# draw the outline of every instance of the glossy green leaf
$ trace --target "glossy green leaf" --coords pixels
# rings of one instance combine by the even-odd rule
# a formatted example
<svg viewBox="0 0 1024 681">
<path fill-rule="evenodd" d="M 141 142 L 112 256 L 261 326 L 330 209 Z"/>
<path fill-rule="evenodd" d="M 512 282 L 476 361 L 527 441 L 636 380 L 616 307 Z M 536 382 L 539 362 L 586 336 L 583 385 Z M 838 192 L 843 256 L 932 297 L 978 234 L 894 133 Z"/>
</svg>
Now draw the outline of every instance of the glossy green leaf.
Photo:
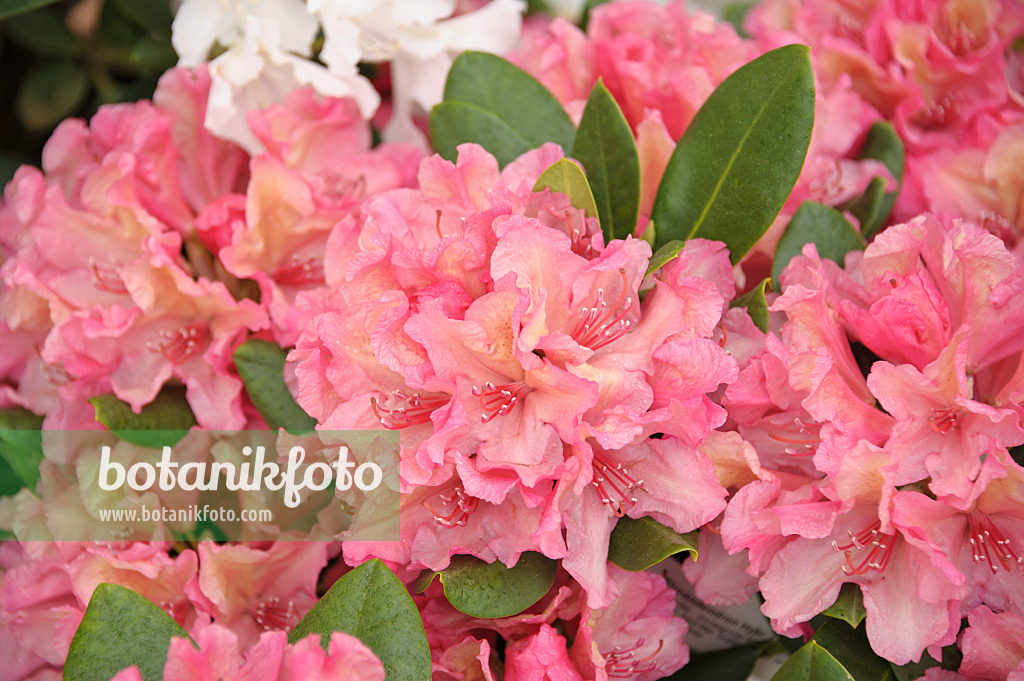
<svg viewBox="0 0 1024 681">
<path fill-rule="evenodd" d="M 0 409 L 0 456 L 18 481 L 18 488 L 25 486 L 34 491 L 39 478 L 39 465 L 43 457 L 41 430 L 43 418 L 19 407 Z"/>
<path fill-rule="evenodd" d="M 522 154 L 547 142 L 559 143 L 566 151 L 572 147 L 575 129 L 561 105 L 548 90 L 531 76 L 502 58 L 486 53 L 466 51 L 456 59 L 448 75 L 443 102 L 432 110 L 430 118 L 431 143 L 435 151 L 448 160 L 456 160 L 458 144 L 473 142 L 480 144 L 497 158 L 502 167 Z"/>
<path fill-rule="evenodd" d="M 649 262 L 649 266 L 647 270 L 648 275 L 656 271 L 672 260 L 676 258 L 681 251 L 685 246 L 685 241 L 681 240 L 675 240 L 667 243 L 656 250 L 653 254 Z M 654 241 L 657 242 L 657 229 L 655 229 L 655 234 Z"/>
<path fill-rule="evenodd" d="M 541 191 L 548 188 L 566 195 L 574 207 L 583 210 L 588 217 L 597 217 L 597 207 L 586 176 L 577 164 L 565 158 L 558 160 L 544 171 L 540 176 L 533 187 L 533 191 Z"/>
<path fill-rule="evenodd" d="M 116 8 L 119 13 L 138 27 L 151 33 L 169 38 L 171 34 L 172 15 L 170 9 L 170 4 L 165 0 L 105 0 Z"/>
<path fill-rule="evenodd" d="M 723 17 L 726 22 L 732 24 L 738 35 L 742 37 L 749 37 L 743 26 L 746 16 L 755 3 L 749 2 L 747 3 L 739 3 L 728 5 L 723 12 Z"/>
<path fill-rule="evenodd" d="M 859 586 L 852 583 L 844 583 L 834 604 L 824 611 L 825 615 L 845 621 L 853 627 L 857 627 L 866 616 L 866 612 L 863 601 L 863 597 Z"/>
<path fill-rule="evenodd" d="M 153 74 L 160 74 L 177 64 L 177 57 L 176 53 L 168 40 L 147 35 L 139 39 L 132 49 L 130 56 L 131 63 L 141 71 Z"/>
<path fill-rule="evenodd" d="M 640 196 L 640 163 L 634 135 L 620 108 L 600 79 L 592 89 L 582 116 L 571 154 L 587 170 L 587 179 L 595 197 L 599 219 L 606 242 L 616 238 L 623 239 L 635 233 L 639 214 Z"/>
<path fill-rule="evenodd" d="M 745 308 L 755 325 L 764 333 L 768 332 L 769 319 L 768 306 L 766 298 L 766 291 L 771 291 L 771 278 L 766 278 L 745 294 L 731 301 L 730 308 L 741 307 Z"/>
<path fill-rule="evenodd" d="M 830 619 L 818 630 L 809 642 L 796 651 L 775 675 L 772 681 L 896 681 L 888 662 L 880 657 L 872 650 L 862 627 L 854 629 L 841 620 Z"/>
<path fill-rule="evenodd" d="M 640 571 L 645 570 L 672 555 L 685 551 L 691 552 L 695 561 L 697 557 L 698 536 L 696 531 L 680 534 L 649 517 L 634 519 L 627 516 L 619 519 L 610 537 L 608 560 L 629 571 Z"/>
<path fill-rule="evenodd" d="M 446 598 L 459 611 L 474 617 L 485 618 L 507 617 L 518 614 L 535 603 L 546 594 L 553 584 L 557 569 L 557 562 L 536 552 L 523 552 L 514 566 L 508 567 L 497 561 L 489 564 L 473 556 L 465 555 L 452 556 L 450 565 L 439 573 Z"/>
<path fill-rule="evenodd" d="M 19 15 L 6 20 L 3 25 L 4 31 L 13 41 L 36 53 L 56 55 L 69 55 L 75 50 L 76 40 L 62 19 L 62 14 L 50 9 L 45 9 Z"/>
<path fill-rule="evenodd" d="M 581 30 L 586 31 L 592 11 L 597 7 L 611 1 L 609 0 L 587 0 L 580 17 L 579 26 Z"/>
<path fill-rule="evenodd" d="M 863 194 L 842 204 L 838 208 L 855 216 L 859 223 L 863 234 L 873 233 L 884 219 L 882 213 L 886 199 L 885 187 L 887 182 L 884 178 L 877 176 L 870 181 Z"/>
<path fill-rule="evenodd" d="M 234 354 L 235 366 L 245 386 L 246 392 L 256 408 L 270 427 L 275 430 L 282 428 L 294 432 L 312 431 L 317 423 L 297 403 L 285 383 L 283 372 L 287 352 L 275 343 L 259 339 L 251 339 L 239 347 Z"/>
<path fill-rule="evenodd" d="M 165 387 L 151 403 L 143 407 L 139 414 L 134 413 L 130 405 L 123 402 L 113 395 L 102 395 L 89 399 L 95 409 L 96 419 L 123 440 L 140 446 L 157 448 L 175 445 L 197 422 L 185 395 L 185 389 L 181 387 Z"/>
<path fill-rule="evenodd" d="M 771 641 L 762 641 L 708 653 L 694 653 L 686 666 L 668 678 L 664 681 L 747 681 L 758 659 Z"/>
<path fill-rule="evenodd" d="M 806 45 L 788 45 L 765 54 L 737 70 L 714 91 L 692 120 L 670 159 L 655 200 L 651 218 L 658 224 L 656 248 L 675 240 L 683 241 L 696 237 L 723 241 L 729 246 L 732 263 L 738 262 L 768 229 L 782 207 L 800 173 L 806 155 L 814 119 L 814 83 Z"/>
<path fill-rule="evenodd" d="M 88 91 L 88 81 L 81 65 L 69 59 L 45 63 L 29 71 L 19 88 L 16 97 L 16 109 L 20 122 L 29 130 L 45 130 L 53 127 L 63 119 L 74 113 L 84 101 Z"/>
<path fill-rule="evenodd" d="M 102 583 L 96 587 L 82 620 L 72 640 L 63 673 L 63 681 L 108 681 L 127 666 L 136 665 L 144 681 L 160 681 L 170 642 L 173 637 L 189 638 L 186 632 L 160 608 L 136 592 L 117 585 Z"/>
<path fill-rule="evenodd" d="M 774 285 L 779 291 L 779 277 L 791 258 L 801 253 L 803 246 L 808 243 L 815 243 L 820 258 L 827 258 L 842 265 L 845 254 L 853 250 L 863 250 L 866 246 L 865 238 L 838 211 L 825 205 L 810 201 L 805 201 L 791 219 L 777 245 L 772 271 Z"/>
<path fill-rule="evenodd" d="M 19 15 L 51 4 L 55 4 L 58 0 L 0 0 L 0 20 Z"/>
<path fill-rule="evenodd" d="M 322 644 L 326 650 L 331 632 L 341 631 L 357 637 L 379 657 L 385 668 L 388 681 L 422 681 L 431 677 L 431 660 L 429 647 L 420 614 L 407 590 L 394 574 L 378 558 L 364 563 L 342 576 L 289 633 L 288 639 L 292 644 L 311 634 L 320 634 Z"/>
<path fill-rule="evenodd" d="M 885 164 L 887 168 L 900 185 L 894 192 L 884 193 L 885 182 L 879 178 L 877 182 L 873 180 L 866 193 L 883 191 L 883 197 L 879 200 L 872 197 L 869 201 L 878 201 L 877 210 L 863 217 L 855 212 L 861 222 L 861 231 L 867 239 L 872 237 L 884 224 L 892 210 L 902 185 L 905 166 L 905 149 L 902 141 L 892 124 L 880 120 L 871 126 L 860 153 L 860 158 L 878 160 Z"/>
<path fill-rule="evenodd" d="M 954 643 L 942 649 L 942 660 L 938 661 L 931 657 L 927 650 L 923 652 L 920 660 L 916 664 L 912 662 L 902 666 L 891 665 L 896 681 L 911 681 L 921 678 L 929 668 L 940 667 L 945 670 L 952 671 L 958 670 L 963 660 L 963 655 L 957 645 Z"/>
</svg>

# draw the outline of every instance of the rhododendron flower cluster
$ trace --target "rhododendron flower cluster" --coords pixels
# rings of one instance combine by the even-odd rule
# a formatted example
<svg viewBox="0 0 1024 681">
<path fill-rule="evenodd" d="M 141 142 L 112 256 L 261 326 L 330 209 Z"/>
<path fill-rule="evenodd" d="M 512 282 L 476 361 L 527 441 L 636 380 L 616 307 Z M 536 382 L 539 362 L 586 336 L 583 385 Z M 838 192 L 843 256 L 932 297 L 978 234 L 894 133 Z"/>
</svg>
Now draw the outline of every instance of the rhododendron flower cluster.
<svg viewBox="0 0 1024 681">
<path fill-rule="evenodd" d="M 181 64 L 164 74 L 151 101 L 102 106 L 89 121 L 63 121 L 44 148 L 41 168 L 20 167 L 0 202 L 0 461 L 25 483 L 1 500 L 0 591 L 0 680 L 54 680 L 83 663 L 107 584 L 146 602 L 132 615 L 173 635 L 163 658 L 101 669 L 102 678 L 141 681 L 157 661 L 165 679 L 384 679 L 405 663 L 436 679 L 663 679 L 690 662 L 701 611 L 739 605 L 798 648 L 829 618 L 853 620 L 851 634 L 880 665 L 935 664 L 922 679 L 1024 678 L 1024 262 L 1021 250 L 1023 9 L 1016 0 L 762 1 L 745 18 L 746 33 L 682 3 L 617 2 L 589 8 L 587 28 L 526 10 L 517 2 L 184 1 L 177 12 L 173 41 Z M 107 495 L 87 486 L 99 474 L 85 452 L 101 435 L 120 438 L 119 462 L 148 461 L 131 434 L 137 422 L 182 435 L 181 460 L 199 465 L 226 457 L 207 430 L 271 430 L 285 442 L 309 430 L 399 432 L 399 467 L 388 482 L 397 508 L 289 509 L 248 488 L 236 504 L 309 519 L 299 531 L 251 521 L 233 542 L 216 526 L 126 521 L 111 541 L 53 541 L 59 527 L 88 534 L 104 509 L 200 504 L 208 487 Z M 775 207 L 764 207 L 763 178 L 721 175 L 693 230 L 651 216 L 656 196 L 684 186 L 668 161 L 700 131 L 700 109 L 731 75 L 780 54 L 806 68 L 806 82 L 790 104 L 816 116 L 808 138 L 764 141 L 758 119 L 727 152 L 741 158 L 747 138 L 805 150 Z M 619 110 L 603 109 L 609 167 L 580 167 L 586 141 L 539 139 L 505 107 L 544 93 L 493 93 L 489 80 L 526 83 L 514 63 L 550 91 L 555 124 L 578 125 L 600 80 Z M 422 116 L 442 100 L 451 62 L 466 49 L 505 54 L 447 106 L 467 121 L 461 143 L 435 155 Z M 716 200 L 745 204 L 761 242 L 700 231 Z M 878 129 L 891 130 L 903 169 L 865 142 Z M 801 234 L 797 211 L 816 204 L 833 222 Z M 609 224 L 608 204 L 633 198 L 626 228 Z M 376 524 L 398 527 L 398 541 L 372 540 Z M 38 447 L 20 431 L 26 422 L 43 431 Z M 371 84 L 357 66 L 384 65 Z M 636 178 L 611 173 L 636 158 Z M 257 363 L 245 359 L 252 347 L 271 348 Z M 809 43 L 811 57 L 776 47 Z M 350 538 L 353 516 L 372 531 Z M 666 556 L 693 552 L 681 569 Z M 152 541 L 128 541 L 154 525 Z"/>
<path fill-rule="evenodd" d="M 790 630 L 832 604 L 844 582 L 854 583 L 863 593 L 869 638 L 878 654 L 900 664 L 917 659 L 926 647 L 952 644 L 964 616 L 981 603 L 1016 613 L 1021 610 L 1022 471 L 1006 450 L 1024 443 L 1019 392 L 1024 294 L 1024 271 L 1002 242 L 976 225 L 959 220 L 948 223 L 927 215 L 887 229 L 862 253 L 848 254 L 845 268 L 819 258 L 813 244 L 791 261 L 782 278 L 783 290 L 771 307 L 783 320 L 727 390 L 723 401 L 741 434 L 764 452 L 759 479 L 741 488 L 730 502 L 721 526 L 722 543 L 732 554 L 747 549 L 749 568 L 766 600 L 763 610 L 779 631 Z"/>
</svg>

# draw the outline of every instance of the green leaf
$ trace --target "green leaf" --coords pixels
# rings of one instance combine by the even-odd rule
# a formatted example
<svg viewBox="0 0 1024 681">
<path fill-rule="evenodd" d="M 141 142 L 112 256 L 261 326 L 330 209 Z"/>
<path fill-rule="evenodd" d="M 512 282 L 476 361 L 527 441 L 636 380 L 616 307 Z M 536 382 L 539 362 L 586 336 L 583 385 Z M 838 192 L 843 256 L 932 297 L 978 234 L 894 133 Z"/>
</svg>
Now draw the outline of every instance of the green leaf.
<svg viewBox="0 0 1024 681">
<path fill-rule="evenodd" d="M 0 152 L 0 186 L 6 186 L 13 178 L 18 168 L 23 165 L 32 165 L 32 160 L 26 156 L 18 152 Z"/>
<path fill-rule="evenodd" d="M 762 641 L 708 653 L 694 653 L 685 667 L 666 679 L 665 681 L 747 681 L 758 659 L 772 641 Z"/>
<path fill-rule="evenodd" d="M 96 411 L 96 419 L 123 440 L 140 446 L 159 448 L 163 446 L 174 446 L 197 422 L 187 400 L 184 387 L 165 387 L 155 399 L 143 408 L 139 414 L 134 413 L 130 405 L 123 402 L 113 395 L 102 395 L 89 399 Z"/>
<path fill-rule="evenodd" d="M 11 40 L 36 53 L 56 55 L 70 55 L 76 48 L 76 39 L 67 28 L 58 12 L 48 9 L 24 14 L 10 18 L 3 24 L 6 34 L 10 36 Z"/>
<path fill-rule="evenodd" d="M 828 616 L 843 620 L 853 627 L 857 627 L 866 616 L 866 611 L 864 607 L 862 594 L 859 586 L 852 583 L 844 583 L 834 604 L 822 613 Z"/>
<path fill-rule="evenodd" d="M 170 4 L 164 0 L 108 0 L 117 10 L 120 14 L 142 29 L 157 35 L 170 38 L 172 18 L 170 10 Z"/>
<path fill-rule="evenodd" d="M 806 45 L 788 45 L 765 54 L 737 70 L 714 91 L 696 115 L 671 156 L 655 200 L 651 218 L 658 224 L 657 249 L 674 240 L 686 240 L 696 237 L 723 241 L 729 246 L 732 263 L 737 263 L 763 235 L 779 212 L 797 180 L 806 155 L 814 119 L 814 83 Z"/>
<path fill-rule="evenodd" d="M 963 659 L 963 655 L 958 646 L 954 643 L 942 648 L 942 662 L 934 660 L 927 650 L 923 652 L 920 660 L 916 663 L 912 662 L 902 666 L 892 665 L 892 669 L 897 681 L 910 681 L 918 679 L 924 675 L 927 669 L 934 667 L 940 667 L 945 670 L 954 671 L 958 670 Z"/>
<path fill-rule="evenodd" d="M 139 594 L 118 585 L 102 583 L 96 587 L 82 620 L 73 638 L 63 673 L 63 681 L 108 681 L 118 672 L 131 665 L 138 666 L 143 681 L 161 681 L 170 641 L 173 637 L 189 638 L 186 632 L 160 608 Z"/>
<path fill-rule="evenodd" d="M 546 594 L 553 584 L 557 569 L 557 562 L 536 552 L 523 552 L 514 567 L 508 567 L 497 561 L 489 564 L 473 555 L 454 555 L 449 566 L 440 572 L 440 578 L 447 600 L 459 611 L 474 617 L 485 618 L 507 617 L 518 614 L 535 603 Z"/>
<path fill-rule="evenodd" d="M 834 680 L 855 681 L 895 681 L 890 664 L 872 650 L 862 627 L 855 629 L 840 620 L 832 619 L 827 621 L 815 634 L 810 641 L 793 654 L 774 676 L 772 681 L 830 681 Z"/>
<path fill-rule="evenodd" d="M 132 64 L 141 71 L 152 74 L 161 74 L 176 64 L 177 60 L 176 53 L 168 40 L 147 35 L 139 39 L 133 47 L 129 58 Z"/>
<path fill-rule="evenodd" d="M 39 465 L 43 458 L 42 439 L 41 429 L 44 418 L 19 407 L 0 409 L 0 456 L 17 479 L 17 487 L 14 491 L 24 486 L 34 491 L 39 478 Z"/>
<path fill-rule="evenodd" d="M 725 8 L 723 16 L 724 20 L 733 25 L 738 35 L 745 38 L 750 38 L 743 26 L 746 16 L 755 3 L 749 2 L 747 3 L 738 3 L 729 5 Z"/>
<path fill-rule="evenodd" d="M 59 0 L 0 0 L 0 20 L 2 20 L 52 4 L 54 4 Z"/>
<path fill-rule="evenodd" d="M 313 430 L 317 422 L 298 405 L 284 381 L 283 371 L 287 352 L 275 343 L 258 339 L 250 339 L 234 352 L 234 360 L 236 368 L 245 386 L 246 391 L 254 405 L 272 430 L 283 428 L 291 432 L 303 432 Z"/>
<path fill-rule="evenodd" d="M 887 215 L 883 215 L 887 196 L 885 192 L 886 180 L 879 176 L 875 176 L 870 182 L 862 195 L 848 201 L 840 206 L 841 210 L 851 212 L 859 221 L 862 235 L 873 234 L 883 223 Z"/>
<path fill-rule="evenodd" d="M 691 552 L 695 561 L 697 557 L 698 537 L 696 531 L 680 534 L 649 517 L 634 519 L 627 516 L 619 519 L 611 534 L 608 559 L 620 567 L 630 571 L 640 571 L 645 570 L 672 555 L 685 551 Z"/>
<path fill-rule="evenodd" d="M 772 270 L 773 282 L 777 290 L 782 290 L 779 286 L 779 277 L 791 258 L 801 253 L 803 246 L 808 243 L 815 243 L 820 258 L 827 258 L 842 265 L 845 254 L 853 250 L 862 250 L 867 246 L 864 237 L 836 210 L 822 204 L 806 200 L 796 212 L 782 235 L 777 246 Z"/>
<path fill-rule="evenodd" d="M 611 0 L 587 0 L 580 17 L 579 26 L 581 30 L 586 31 L 590 18 L 591 12 L 597 7 L 610 1 Z"/>
<path fill-rule="evenodd" d="M 766 278 L 745 294 L 734 299 L 730 304 L 730 308 L 741 307 L 745 308 L 755 325 L 764 333 L 768 332 L 769 319 L 766 291 L 771 291 L 771 278 Z"/>
<path fill-rule="evenodd" d="M 1024 445 L 1019 445 L 1009 449 L 1009 452 L 1014 462 L 1021 466 L 1024 466 Z"/>
<path fill-rule="evenodd" d="M 673 240 L 658 248 L 653 254 L 647 270 L 647 275 L 650 275 L 678 256 L 679 252 L 685 247 L 685 241 L 679 240 Z M 657 241 L 657 230 L 655 230 L 655 241 Z"/>
<path fill-rule="evenodd" d="M 566 150 L 571 148 L 576 131 L 561 105 L 548 90 L 531 76 L 500 57 L 486 53 L 466 51 L 456 59 L 448 75 L 443 102 L 434 108 L 430 117 L 431 142 L 435 150 L 448 160 L 456 160 L 458 144 L 473 142 L 480 144 L 498 159 L 502 167 L 520 155 L 547 142 L 556 142 Z"/>
<path fill-rule="evenodd" d="M 289 633 L 288 640 L 292 644 L 311 634 L 320 634 L 322 644 L 326 650 L 331 632 L 341 631 L 356 637 L 371 649 L 382 661 L 389 681 L 422 681 L 431 677 L 431 660 L 429 647 L 419 612 L 407 590 L 393 573 L 377 558 L 360 565 L 340 578 L 323 597 Z"/>
<path fill-rule="evenodd" d="M 49 62 L 34 68 L 26 75 L 16 95 L 16 108 L 20 122 L 29 130 L 38 131 L 52 128 L 63 119 L 75 112 L 84 101 L 88 91 L 88 81 L 81 65 L 69 59 L 57 62 Z"/>
<path fill-rule="evenodd" d="M 871 126 L 860 153 L 860 158 L 878 160 L 884 163 L 899 185 L 896 191 L 885 194 L 877 216 L 871 224 L 866 225 L 862 223 L 861 229 L 866 238 L 871 238 L 885 222 L 891 212 L 902 186 L 905 169 L 905 149 L 902 141 L 892 124 L 880 120 Z"/>
<path fill-rule="evenodd" d="M 595 196 L 598 214 L 606 242 L 616 238 L 623 239 L 635 233 L 639 214 L 640 196 L 640 163 L 634 135 L 620 108 L 600 79 L 593 88 L 584 111 L 571 153 L 587 169 L 587 178 Z"/>
<path fill-rule="evenodd" d="M 558 160 L 543 172 L 534 185 L 533 191 L 541 191 L 547 188 L 563 193 L 569 198 L 573 206 L 584 211 L 588 217 L 597 217 L 598 213 L 594 197 L 587 179 L 581 168 L 574 162 L 564 158 Z"/>
</svg>

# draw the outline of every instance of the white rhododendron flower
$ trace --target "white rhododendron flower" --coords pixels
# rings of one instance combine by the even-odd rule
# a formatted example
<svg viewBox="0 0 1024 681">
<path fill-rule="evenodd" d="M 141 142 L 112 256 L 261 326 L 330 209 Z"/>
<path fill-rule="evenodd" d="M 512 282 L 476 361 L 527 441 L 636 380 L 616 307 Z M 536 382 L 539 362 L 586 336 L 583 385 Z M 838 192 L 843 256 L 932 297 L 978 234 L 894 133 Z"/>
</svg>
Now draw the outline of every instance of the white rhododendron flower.
<svg viewBox="0 0 1024 681">
<path fill-rule="evenodd" d="M 238 144 L 254 155 L 263 150 L 262 145 L 250 131 L 246 119 L 247 111 L 260 109 L 281 101 L 293 90 L 308 85 L 325 97 L 354 97 L 364 118 L 370 118 L 379 105 L 381 99 L 368 80 L 359 75 L 354 64 L 345 69 L 332 66 L 330 70 L 312 61 L 283 50 L 281 30 L 273 19 L 248 17 L 244 27 L 244 38 L 210 63 L 211 87 L 205 125 L 213 134 Z"/>
<path fill-rule="evenodd" d="M 525 4 L 519 0 L 496 0 L 473 12 L 451 17 L 456 8 L 455 0 L 310 0 L 309 9 L 320 16 L 325 36 L 323 59 L 332 70 L 345 63 L 353 64 L 358 61 L 376 63 L 391 62 L 393 112 L 383 134 L 384 140 L 414 143 L 426 148 L 424 136 L 412 122 L 412 115 L 418 109 L 424 113 L 442 100 L 445 80 L 455 56 L 466 49 L 502 54 L 512 49 L 517 44 Z"/>
<path fill-rule="evenodd" d="M 318 31 L 317 19 L 308 12 L 303 0 L 184 0 L 177 11 L 172 26 L 172 44 L 179 57 L 179 65 L 191 68 L 207 61 L 210 50 L 217 44 L 228 48 L 240 42 L 248 17 L 260 18 L 274 21 L 277 25 L 280 48 L 299 55 L 310 56 L 312 43 Z"/>
</svg>

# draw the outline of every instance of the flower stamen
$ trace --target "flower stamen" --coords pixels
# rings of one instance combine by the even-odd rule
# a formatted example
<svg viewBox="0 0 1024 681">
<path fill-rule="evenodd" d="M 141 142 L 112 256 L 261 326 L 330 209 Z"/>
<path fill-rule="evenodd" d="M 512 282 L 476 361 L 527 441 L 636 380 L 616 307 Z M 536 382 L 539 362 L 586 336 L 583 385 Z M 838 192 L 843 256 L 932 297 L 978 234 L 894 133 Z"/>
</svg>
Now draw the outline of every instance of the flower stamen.
<svg viewBox="0 0 1024 681">
<path fill-rule="evenodd" d="M 836 540 L 831 543 L 835 552 L 844 552 L 847 565 L 841 566 L 845 575 L 863 575 L 872 570 L 880 573 L 884 571 L 890 561 L 896 541 L 896 536 L 889 534 L 884 534 L 879 531 L 881 526 L 880 521 L 876 521 L 858 534 L 849 531 L 850 543 L 840 546 Z M 860 563 L 855 565 L 853 559 L 853 552 L 867 552 Z"/>
<path fill-rule="evenodd" d="M 969 539 L 972 550 L 972 558 L 974 562 L 987 563 L 993 574 L 999 572 L 999 565 L 1008 572 L 1015 565 L 1024 565 L 1024 559 L 1011 548 L 1009 541 L 986 514 L 975 510 L 968 515 L 969 531 Z"/>
<path fill-rule="evenodd" d="M 495 386 L 493 382 L 487 381 L 482 387 L 474 386 L 472 390 L 473 395 L 478 397 L 482 408 L 481 421 L 486 424 L 497 417 L 506 415 L 524 395 L 531 391 L 524 383 L 520 382 Z"/>
<path fill-rule="evenodd" d="M 622 279 L 622 289 L 618 298 L 611 306 L 605 301 L 604 288 L 597 289 L 597 301 L 593 307 L 584 307 L 579 314 L 579 321 L 570 336 L 580 345 L 596 350 L 620 338 L 630 330 L 631 322 L 625 318 L 633 303 L 633 298 L 627 295 L 628 282 L 624 268 L 618 268 Z M 616 312 L 621 306 L 621 311 L 616 317 Z"/>
<path fill-rule="evenodd" d="M 391 408 L 385 408 L 375 396 L 370 398 L 371 408 L 375 416 L 386 429 L 393 430 L 403 429 L 410 426 L 422 424 L 428 422 L 432 413 L 437 409 L 447 404 L 451 398 L 447 396 L 422 396 L 418 393 L 408 394 L 401 390 L 395 390 L 392 394 L 394 398 L 408 405 Z"/>
<path fill-rule="evenodd" d="M 593 476 L 591 483 L 596 490 L 602 502 L 618 517 L 624 516 L 628 509 L 637 503 L 638 499 L 630 494 L 633 490 L 639 489 L 646 491 L 643 480 L 634 479 L 621 463 L 614 464 L 602 454 L 595 451 L 592 458 Z"/>
<path fill-rule="evenodd" d="M 161 332 L 159 341 L 148 343 L 146 347 L 151 351 L 161 353 L 174 364 L 182 364 L 194 355 L 205 350 L 209 342 L 209 331 L 205 322 L 200 320 L 186 326 L 173 330 L 166 330 Z"/>
</svg>

